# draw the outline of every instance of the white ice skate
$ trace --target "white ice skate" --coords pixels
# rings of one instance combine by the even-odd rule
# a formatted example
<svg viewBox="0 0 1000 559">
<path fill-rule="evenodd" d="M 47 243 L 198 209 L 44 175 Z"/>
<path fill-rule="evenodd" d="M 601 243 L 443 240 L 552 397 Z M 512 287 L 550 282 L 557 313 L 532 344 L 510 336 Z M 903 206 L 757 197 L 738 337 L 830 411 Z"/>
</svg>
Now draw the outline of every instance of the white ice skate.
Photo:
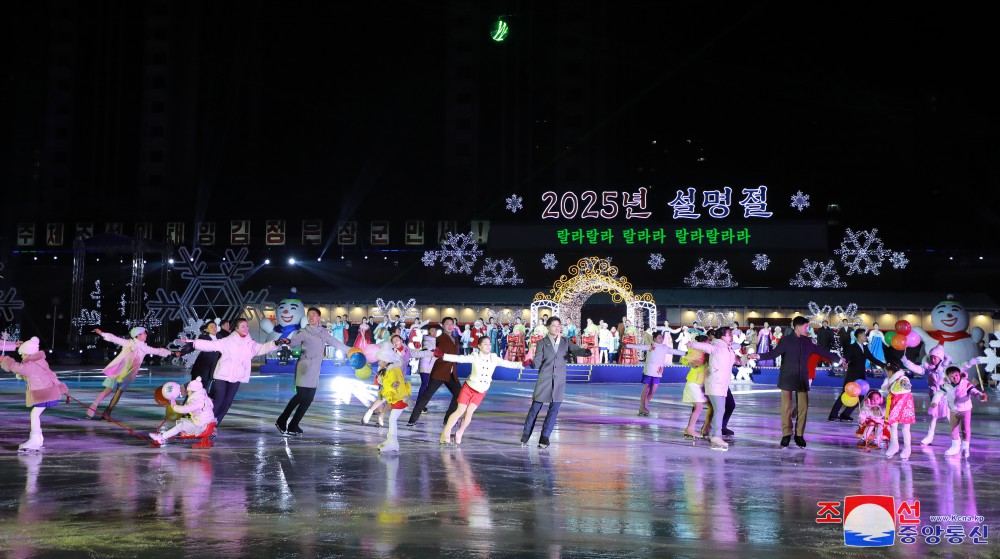
<svg viewBox="0 0 1000 559">
<path fill-rule="evenodd" d="M 890 441 L 886 454 L 886 458 L 891 458 L 899 452 L 899 448 L 898 441 Z"/>
<path fill-rule="evenodd" d="M 711 437 L 710 440 L 711 446 L 709 447 L 713 450 L 728 451 L 729 445 L 722 439 L 718 437 Z"/>
<path fill-rule="evenodd" d="M 386 441 L 378 445 L 379 453 L 386 454 L 395 453 L 399 453 L 400 449 L 397 441 L 388 442 L 390 441 Z"/>
<path fill-rule="evenodd" d="M 933 442 L 935 434 L 931 432 L 921 440 L 921 446 L 929 446 Z"/>
<path fill-rule="evenodd" d="M 905 461 L 908 460 L 908 459 L 911 454 L 911 448 L 909 445 L 905 445 L 900 453 L 900 458 Z"/>
<path fill-rule="evenodd" d="M 166 438 L 159 432 L 149 433 L 149 438 L 159 445 L 162 446 L 166 444 Z"/>
<path fill-rule="evenodd" d="M 30 435 L 29 439 L 23 443 L 19 445 L 18 450 L 19 453 L 25 453 L 38 452 L 42 450 L 44 439 L 41 433 L 33 431 Z"/>
<path fill-rule="evenodd" d="M 961 444 L 962 444 L 960 440 L 952 440 L 951 447 L 943 453 L 947 456 L 953 456 L 958 454 L 961 450 Z"/>
<path fill-rule="evenodd" d="M 970 441 L 963 441 L 961 445 L 963 457 L 968 458 L 970 455 Z"/>
</svg>

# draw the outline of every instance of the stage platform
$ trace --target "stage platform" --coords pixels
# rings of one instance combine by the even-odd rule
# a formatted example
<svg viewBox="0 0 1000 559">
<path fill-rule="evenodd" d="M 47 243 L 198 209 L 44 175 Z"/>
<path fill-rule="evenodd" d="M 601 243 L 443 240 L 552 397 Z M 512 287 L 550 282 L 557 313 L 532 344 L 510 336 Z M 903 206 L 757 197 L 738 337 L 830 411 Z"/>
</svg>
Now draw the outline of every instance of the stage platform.
<svg viewBox="0 0 1000 559">
<path fill-rule="evenodd" d="M 589 365 L 573 364 L 567 366 L 567 378 L 569 382 L 610 383 L 638 383 L 642 381 L 642 365 Z M 494 379 L 533 383 L 537 377 L 537 369 L 526 368 L 522 370 L 499 367 L 494 372 Z M 812 386 L 842 387 L 843 383 L 843 370 L 832 371 L 827 368 L 819 368 Z M 296 361 L 292 360 L 285 364 L 281 364 L 275 359 L 269 359 L 261 367 L 261 373 L 271 375 L 294 375 Z M 777 386 L 779 369 L 775 367 L 755 368 L 752 375 L 753 383 Z M 329 359 L 322 364 L 321 375 L 355 377 L 355 370 L 348 366 L 336 364 Z M 688 372 L 688 367 L 674 366 L 664 368 L 661 383 L 684 383 Z M 460 363 L 457 372 L 459 378 L 465 378 L 471 373 L 471 364 Z M 875 371 L 869 371 L 869 382 L 874 388 L 878 388 L 885 375 L 875 377 Z M 927 390 L 926 378 L 913 378 L 912 383 L 915 390 Z"/>
<path fill-rule="evenodd" d="M 996 527 L 1000 512 L 1000 403 L 973 404 L 971 458 L 944 457 L 948 442 L 942 425 L 932 447 L 916 447 L 908 462 L 858 450 L 853 425 L 824 421 L 838 390 L 822 386 L 812 389 L 807 449 L 780 449 L 779 392 L 761 383 L 734 388 L 737 407 L 729 427 L 736 432 L 728 452 L 711 451 L 705 441 L 690 442 L 680 436 L 691 407 L 681 402 L 681 384 L 662 385 L 652 401 L 650 417 L 637 417 L 640 387 L 635 384 L 583 383 L 569 385 L 550 448 L 537 448 L 538 429 L 527 447 L 518 442 L 530 400 L 531 383 L 495 381 L 459 447 L 438 445 L 442 415 L 451 395 L 440 391 L 416 427 L 400 427 L 401 455 L 380 456 L 376 449 L 387 429 L 359 424 L 365 405 L 337 398 L 345 382 L 370 390 L 370 384 L 330 375 L 322 377 L 314 404 L 302 424 L 304 437 L 280 437 L 273 423 L 294 390 L 292 375 L 258 375 L 242 385 L 212 449 L 194 450 L 185 442 L 152 449 L 147 441 L 107 422 L 81 420 L 83 406 L 62 404 L 42 414 L 46 446 L 41 454 L 18 455 L 16 448 L 29 432 L 23 382 L 0 376 L 0 550 L 7 557 L 216 558 L 304 557 L 399 558 L 625 558 L 766 557 L 770 559 L 857 557 L 996 557 L 996 529 L 990 530 L 984 546 L 967 536 L 975 527 Z M 919 502 L 919 528 L 963 530 L 962 543 L 928 543 L 921 534 L 911 545 L 896 535 L 894 548 L 867 550 L 845 547 L 843 524 L 817 522 L 818 504 L 860 494 L 891 495 L 895 504 Z M 186 371 L 157 368 L 144 371 L 116 408 L 115 418 L 140 433 L 152 432 L 163 419 L 164 409 L 153 402 L 153 387 L 187 378 Z M 89 402 L 101 389 L 98 369 L 59 371 L 74 397 Z M 918 390 L 914 444 L 926 433 L 927 394 Z M 956 514 L 968 521 L 936 518 Z"/>
</svg>

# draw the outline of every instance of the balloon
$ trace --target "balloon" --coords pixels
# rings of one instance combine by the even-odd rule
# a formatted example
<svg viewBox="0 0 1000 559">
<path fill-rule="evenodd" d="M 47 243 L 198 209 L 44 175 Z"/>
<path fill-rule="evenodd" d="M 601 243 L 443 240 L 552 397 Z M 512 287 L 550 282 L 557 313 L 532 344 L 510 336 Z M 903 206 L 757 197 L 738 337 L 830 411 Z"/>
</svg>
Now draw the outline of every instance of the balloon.
<svg viewBox="0 0 1000 559">
<path fill-rule="evenodd" d="M 359 348 L 356 352 L 349 354 L 347 359 L 347 363 L 353 368 L 357 370 L 367 366 L 366 356 L 364 354 Z"/>
<path fill-rule="evenodd" d="M 895 323 L 895 332 L 903 335 L 907 335 L 911 332 L 912 326 L 908 321 L 904 320 L 900 320 Z"/>
<path fill-rule="evenodd" d="M 916 347 L 922 342 L 920 335 L 914 331 L 910 331 L 906 336 L 906 346 L 910 348 Z"/>
<path fill-rule="evenodd" d="M 377 355 L 380 349 L 377 344 L 371 344 L 364 348 L 364 354 L 368 363 L 373 363 L 377 361 Z"/>
<path fill-rule="evenodd" d="M 861 394 L 861 390 L 859 385 L 855 382 L 851 382 L 846 384 L 844 388 L 844 393 L 856 398 Z"/>
<path fill-rule="evenodd" d="M 357 378 L 361 380 L 365 380 L 371 377 L 372 372 L 370 365 L 366 364 L 363 367 L 356 369 L 355 373 Z"/>
<path fill-rule="evenodd" d="M 359 348 L 355 347 L 351 347 L 347 353 L 348 358 L 352 355 L 360 353 L 363 354 L 363 351 Z"/>
<path fill-rule="evenodd" d="M 906 349 L 907 345 L 907 336 L 899 335 L 892 338 L 891 346 L 898 351 L 902 351 Z"/>
<path fill-rule="evenodd" d="M 845 392 L 841 397 L 841 400 L 843 404 L 849 407 L 852 407 L 858 404 L 859 400 L 858 396 L 852 396 Z"/>
<path fill-rule="evenodd" d="M 865 380 L 859 380 L 854 382 L 859 386 L 860 390 L 860 394 L 864 395 L 868 393 L 870 389 L 869 383 Z"/>
<path fill-rule="evenodd" d="M 895 337 L 897 333 L 894 331 L 889 331 L 884 334 L 884 338 L 885 342 L 887 345 L 891 345 L 891 340 Z"/>
</svg>

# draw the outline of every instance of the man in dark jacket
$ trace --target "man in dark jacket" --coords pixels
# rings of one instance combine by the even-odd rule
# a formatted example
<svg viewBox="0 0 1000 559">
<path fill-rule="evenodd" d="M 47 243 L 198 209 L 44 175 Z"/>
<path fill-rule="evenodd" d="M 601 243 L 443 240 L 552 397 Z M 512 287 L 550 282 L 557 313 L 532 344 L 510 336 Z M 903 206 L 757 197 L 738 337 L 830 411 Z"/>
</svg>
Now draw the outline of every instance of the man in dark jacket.
<svg viewBox="0 0 1000 559">
<path fill-rule="evenodd" d="M 430 399 L 443 383 L 453 395 L 450 405 L 443 419 L 443 424 L 446 424 L 449 417 L 457 409 L 457 399 L 462 387 L 456 373 L 456 364 L 440 359 L 436 359 L 432 367 L 427 389 L 419 396 L 408 422 L 408 426 L 414 426 Z M 455 355 L 459 354 L 459 345 L 452 333 L 454 331 L 455 319 L 447 316 L 441 323 L 441 333 L 436 339 L 436 349 L 441 350 L 442 353 Z"/>
<path fill-rule="evenodd" d="M 850 345 L 843 350 L 844 359 L 847 363 L 847 369 L 843 383 L 844 389 L 848 383 L 866 378 L 866 360 L 876 364 L 881 367 L 886 367 L 885 363 L 873 356 L 867 345 L 867 334 L 863 328 L 857 328 L 855 332 L 855 343 Z M 831 410 L 828 421 L 854 422 L 850 415 L 857 406 L 845 407 L 838 417 L 838 413 L 843 406 L 841 398 L 844 391 L 843 387 Z"/>
<path fill-rule="evenodd" d="M 828 321 L 824 320 L 820 329 L 816 330 L 817 344 L 824 349 L 828 350 L 832 350 L 835 332 L 829 328 Z"/>
<path fill-rule="evenodd" d="M 200 377 L 203 386 L 210 397 L 214 394 L 213 388 L 214 372 L 221 353 L 214 351 L 201 351 L 196 357 L 191 369 L 191 380 Z M 210 321 L 201 327 L 201 333 L 197 338 L 204 340 L 214 340 L 224 337 L 219 334 L 218 326 L 214 321 Z M 187 343 L 179 352 L 180 355 L 186 355 L 195 351 L 193 343 Z"/>
<path fill-rule="evenodd" d="M 840 362 L 839 356 L 817 345 L 807 334 L 808 320 L 801 316 L 796 316 L 792 321 L 793 334 L 782 337 L 778 344 L 772 351 L 761 354 L 752 354 L 749 358 L 757 360 L 771 360 L 782 355 L 782 361 L 779 373 L 778 386 L 781 390 L 782 406 L 782 431 L 781 448 L 788 447 L 793 431 L 793 420 L 792 415 L 793 407 L 797 409 L 797 417 L 794 423 L 795 442 L 801 449 L 806 447 L 804 435 L 808 409 L 808 393 L 810 386 L 808 367 L 809 356 L 815 353 L 830 360 L 833 365 Z M 797 404 L 793 404 L 793 393 L 797 394 Z"/>
</svg>

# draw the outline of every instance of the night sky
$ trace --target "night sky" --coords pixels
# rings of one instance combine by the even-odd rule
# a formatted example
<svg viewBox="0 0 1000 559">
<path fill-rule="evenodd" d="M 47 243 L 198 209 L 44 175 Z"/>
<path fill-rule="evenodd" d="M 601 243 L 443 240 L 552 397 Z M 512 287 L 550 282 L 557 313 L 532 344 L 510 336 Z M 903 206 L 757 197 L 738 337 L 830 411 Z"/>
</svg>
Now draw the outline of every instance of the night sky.
<svg viewBox="0 0 1000 559">
<path fill-rule="evenodd" d="M 811 222 L 827 225 L 827 249 L 806 256 L 832 258 L 845 230 L 878 227 L 887 247 L 908 253 L 910 269 L 857 280 L 857 289 L 995 290 L 998 158 L 993 28 L 986 14 L 918 5 L 680 2 L 131 2 L 50 1 L 6 6 L 0 45 L 4 71 L 0 83 L 0 176 L 5 194 L 3 244 L 9 274 L 32 277 L 13 250 L 13 224 L 20 221 L 183 221 L 245 219 L 324 219 L 328 233 L 337 220 L 484 219 L 500 224 L 540 225 L 542 191 L 648 189 L 658 226 L 670 221 L 668 202 L 676 189 L 769 186 L 777 223 Z M 66 86 L 73 100 L 67 160 L 72 170 L 62 190 L 51 189 L 49 164 L 53 45 L 62 39 L 73 45 L 65 63 L 73 74 Z M 142 183 L 149 131 L 143 103 L 150 39 L 166 45 L 165 169 L 153 187 Z M 331 270 L 325 280 L 349 284 L 444 281 L 471 286 L 421 268 L 419 251 L 410 251 L 390 270 Z M 472 96 L 473 167 L 468 175 L 454 175 L 454 101 L 463 90 Z M 678 288 L 684 273 L 648 277 L 647 253 L 615 254 L 631 278 Z M 771 258 L 793 262 L 769 275 L 740 284 L 783 287 L 803 254 L 778 251 Z M 541 253 L 529 246 L 497 255 L 522 259 L 536 269 Z M 801 214 L 788 208 L 788 197 L 799 189 L 810 195 L 811 207 Z M 502 44 L 490 40 L 490 25 L 502 15 L 511 31 Z M 531 286 L 551 283 L 550 273 L 526 269 L 522 274 Z M 525 210 L 511 215 L 503 201 L 514 192 L 525 198 Z M 302 257 L 361 255 L 329 245 Z M 575 155 L 584 162 L 580 174 L 567 176 L 559 170 Z M 674 261 L 685 272 L 698 254 L 687 252 Z M 301 281 L 273 275 L 259 281 L 269 286 Z M 728 255 L 746 269 L 753 250 Z M 151 16 L 167 21 L 166 31 L 150 31 Z M 71 37 L 61 36 L 58 21 L 72 21 Z M 578 256 L 568 252 L 560 267 Z"/>
</svg>

